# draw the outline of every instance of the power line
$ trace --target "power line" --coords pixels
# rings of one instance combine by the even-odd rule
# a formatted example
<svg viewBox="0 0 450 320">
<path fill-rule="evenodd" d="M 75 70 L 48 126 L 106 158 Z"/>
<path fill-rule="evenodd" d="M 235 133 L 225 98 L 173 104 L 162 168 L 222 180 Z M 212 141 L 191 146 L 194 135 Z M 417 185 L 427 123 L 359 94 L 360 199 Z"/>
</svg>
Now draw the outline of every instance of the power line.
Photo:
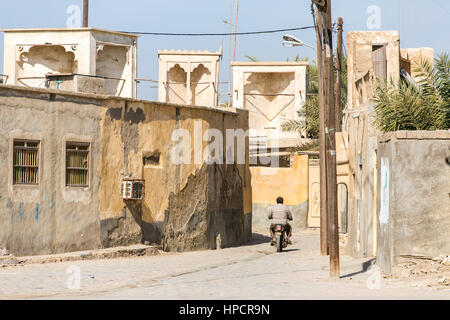
<svg viewBox="0 0 450 320">
<path fill-rule="evenodd" d="M 126 33 L 142 35 L 167 36 L 227 36 L 238 35 L 236 36 L 244 35 L 267 34 L 271 33 L 275 33 L 289 31 L 293 31 L 311 29 L 316 27 L 313 26 L 305 26 L 307 27 L 302 27 L 282 29 L 270 30 L 262 31 L 244 32 L 234 33 L 236 32 L 228 33 L 177 33 L 155 32 L 139 32 L 121 31 L 119 32 Z"/>
</svg>

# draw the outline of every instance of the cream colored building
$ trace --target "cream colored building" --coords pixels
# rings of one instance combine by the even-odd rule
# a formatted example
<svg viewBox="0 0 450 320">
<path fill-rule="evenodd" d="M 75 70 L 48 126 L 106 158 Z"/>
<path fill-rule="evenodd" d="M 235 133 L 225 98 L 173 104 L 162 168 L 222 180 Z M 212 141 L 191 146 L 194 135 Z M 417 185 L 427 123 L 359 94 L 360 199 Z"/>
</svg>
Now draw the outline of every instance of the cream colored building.
<svg viewBox="0 0 450 320">
<path fill-rule="evenodd" d="M 277 141 L 280 148 L 296 146 L 300 138 L 297 132 L 282 132 L 281 128 L 281 124 L 290 120 L 299 120 L 298 111 L 303 108 L 308 92 L 308 62 L 232 62 L 233 77 L 233 107 L 244 109 L 249 111 L 249 128 L 255 132 L 251 134 L 253 139 L 261 139 L 272 142 Z"/>
<path fill-rule="evenodd" d="M 72 91 L 80 91 L 92 93 L 103 93 L 123 97 L 135 98 L 136 94 L 137 54 L 137 35 L 91 28 L 85 28 L 73 29 L 61 28 L 59 29 L 17 29 L 3 30 L 4 36 L 4 83 L 32 87 L 48 87 Z"/>
<path fill-rule="evenodd" d="M 221 51 L 212 52 L 208 51 L 159 50 L 158 53 L 159 64 L 158 97 L 158 101 L 182 104 L 213 107 L 218 105 L 219 62 L 222 55 Z"/>
</svg>

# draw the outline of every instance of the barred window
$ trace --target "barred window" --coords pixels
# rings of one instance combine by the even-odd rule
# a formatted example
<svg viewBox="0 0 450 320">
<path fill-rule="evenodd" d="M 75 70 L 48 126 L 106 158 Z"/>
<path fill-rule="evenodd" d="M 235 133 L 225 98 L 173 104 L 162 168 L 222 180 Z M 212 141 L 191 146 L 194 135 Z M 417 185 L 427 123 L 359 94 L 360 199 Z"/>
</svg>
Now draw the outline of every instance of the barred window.
<svg viewBox="0 0 450 320">
<path fill-rule="evenodd" d="M 14 140 L 13 145 L 13 184 L 34 185 L 38 185 L 39 161 L 39 141 L 21 140 Z"/>
<path fill-rule="evenodd" d="M 88 179 L 89 163 L 89 143 L 80 143 L 66 142 L 66 186 L 83 187 L 87 187 L 89 183 Z"/>
</svg>

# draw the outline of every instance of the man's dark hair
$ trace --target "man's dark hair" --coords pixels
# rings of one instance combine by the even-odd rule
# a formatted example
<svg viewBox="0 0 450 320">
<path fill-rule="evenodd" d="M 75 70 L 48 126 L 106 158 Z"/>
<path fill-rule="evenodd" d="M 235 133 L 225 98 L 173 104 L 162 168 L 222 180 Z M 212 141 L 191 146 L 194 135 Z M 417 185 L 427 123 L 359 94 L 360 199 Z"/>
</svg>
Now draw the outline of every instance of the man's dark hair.
<svg viewBox="0 0 450 320">
<path fill-rule="evenodd" d="M 277 204 L 283 204 L 283 198 L 282 197 L 278 197 L 276 200 Z"/>
</svg>

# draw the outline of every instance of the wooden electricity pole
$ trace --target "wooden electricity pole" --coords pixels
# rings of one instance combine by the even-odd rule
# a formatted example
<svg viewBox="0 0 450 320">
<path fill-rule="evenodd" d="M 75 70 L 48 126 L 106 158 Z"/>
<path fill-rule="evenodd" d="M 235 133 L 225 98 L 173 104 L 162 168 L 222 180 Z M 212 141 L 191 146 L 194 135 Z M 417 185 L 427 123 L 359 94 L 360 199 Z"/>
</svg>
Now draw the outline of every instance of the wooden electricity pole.
<svg viewBox="0 0 450 320">
<path fill-rule="evenodd" d="M 336 128 L 335 113 L 334 84 L 333 62 L 332 25 L 331 0 L 327 0 L 324 7 L 325 15 L 321 16 L 325 18 L 324 47 L 324 59 L 326 79 L 325 88 L 325 97 L 328 115 L 325 131 L 326 148 L 327 196 L 327 235 L 329 248 L 330 262 L 330 275 L 333 279 L 339 277 L 339 249 L 338 226 L 337 195 L 337 175 L 336 148 Z"/>
<path fill-rule="evenodd" d="M 326 166 L 325 135 L 324 136 L 325 123 L 324 94 L 323 58 L 322 53 L 323 48 L 322 41 L 323 22 L 319 10 L 316 10 L 316 25 L 317 47 L 316 53 L 317 55 L 317 59 L 318 89 L 319 122 L 319 149 L 320 183 L 320 251 L 322 255 L 328 255 L 327 231 L 326 188 L 327 183 Z"/>
<path fill-rule="evenodd" d="M 341 131 L 340 129 L 341 109 L 341 105 L 342 83 L 342 48 L 343 42 L 342 38 L 343 26 L 343 20 L 340 16 L 337 21 L 337 50 L 336 65 L 337 73 L 336 92 L 336 96 L 335 119 L 335 127 L 337 131 Z"/>
<path fill-rule="evenodd" d="M 89 0 L 84 0 L 83 3 L 83 27 L 86 28 L 88 27 L 88 18 L 89 4 Z"/>
</svg>

